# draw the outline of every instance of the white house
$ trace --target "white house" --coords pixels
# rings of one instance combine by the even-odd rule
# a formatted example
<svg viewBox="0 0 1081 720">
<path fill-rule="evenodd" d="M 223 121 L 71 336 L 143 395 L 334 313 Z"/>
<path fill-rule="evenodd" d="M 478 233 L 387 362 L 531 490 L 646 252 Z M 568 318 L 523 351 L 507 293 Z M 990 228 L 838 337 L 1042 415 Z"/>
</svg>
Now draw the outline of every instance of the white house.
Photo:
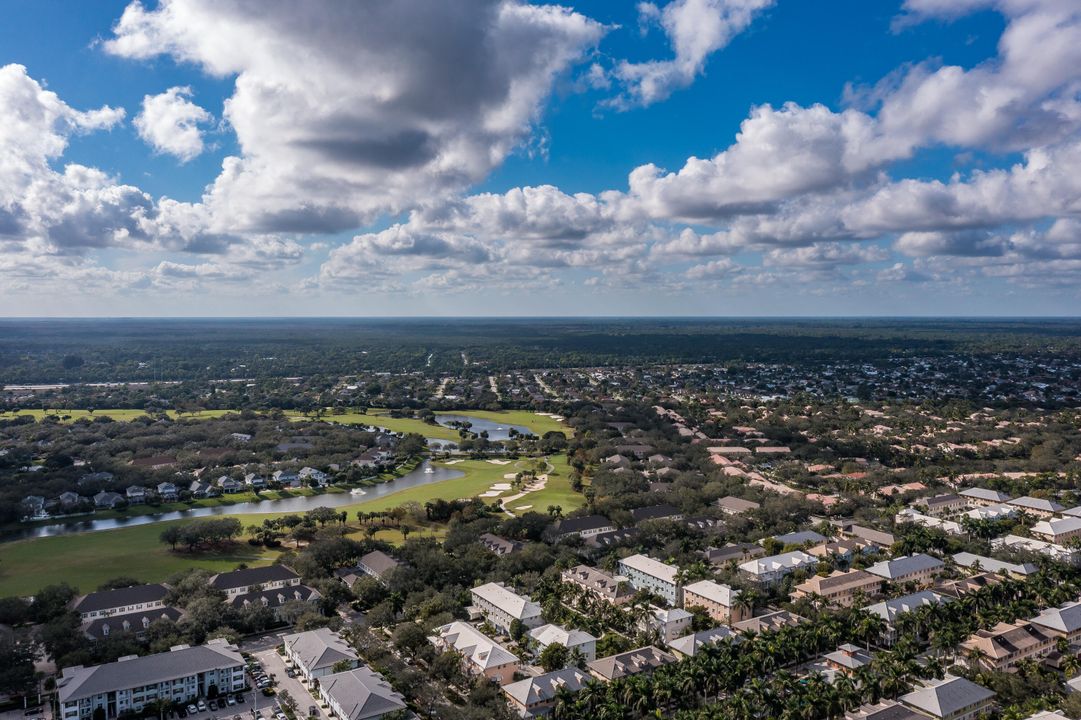
<svg viewBox="0 0 1081 720">
<path fill-rule="evenodd" d="M 682 590 L 676 578 L 679 569 L 644 555 L 639 554 L 630 556 L 619 561 L 618 566 L 619 574 L 627 579 L 635 589 L 650 592 L 664 598 L 671 606 L 679 606 L 682 602 Z"/>
<path fill-rule="evenodd" d="M 587 662 L 596 659 L 596 638 L 587 632 L 575 629 L 568 630 L 558 625 L 552 624 L 548 624 L 532 629 L 529 633 L 530 638 L 536 643 L 538 655 L 550 645 L 555 644 L 560 644 L 572 652 L 577 651 Z"/>
<path fill-rule="evenodd" d="M 490 624 L 509 634 L 512 623 L 516 620 L 527 628 L 533 628 L 542 624 L 541 609 L 539 605 L 531 601 L 529 597 L 519 595 L 500 583 L 488 583 L 471 590 L 472 603 L 485 617 Z"/>
</svg>

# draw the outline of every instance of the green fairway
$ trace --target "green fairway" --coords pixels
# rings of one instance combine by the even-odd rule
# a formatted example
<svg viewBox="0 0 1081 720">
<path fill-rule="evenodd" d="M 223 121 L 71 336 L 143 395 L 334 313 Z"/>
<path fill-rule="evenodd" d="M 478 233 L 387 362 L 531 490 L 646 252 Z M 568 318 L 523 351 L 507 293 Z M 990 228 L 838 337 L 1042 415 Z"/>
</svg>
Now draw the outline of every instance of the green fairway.
<svg viewBox="0 0 1081 720">
<path fill-rule="evenodd" d="M 431 425 L 417 419 L 409 418 L 394 418 L 387 415 L 385 411 L 369 410 L 368 414 L 358 413 L 327 414 L 321 418 L 325 421 L 346 424 L 360 424 L 381 427 L 393 432 L 403 433 L 417 433 L 429 438 L 452 441 L 459 440 L 458 431 L 437 425 Z M 296 421 L 307 419 L 301 414 L 294 412 L 286 412 L 287 416 Z"/>
<path fill-rule="evenodd" d="M 254 565 L 270 563 L 278 553 L 240 543 L 232 554 L 188 556 L 182 553 L 174 553 L 159 541 L 160 532 L 170 523 L 154 523 L 124 529 L 35 539 L 0 545 L 0 596 L 31 595 L 47 584 L 66 582 L 78 587 L 84 592 L 92 590 L 108 579 L 119 576 L 131 576 L 148 582 L 159 581 L 180 570 L 195 566 L 216 572 L 233 569 L 240 563 Z"/>
<path fill-rule="evenodd" d="M 66 581 L 84 590 L 95 588 L 106 580 L 119 575 L 128 575 L 147 582 L 160 581 L 176 571 L 193 566 L 216 571 L 231 569 L 241 562 L 253 565 L 270 563 L 277 552 L 240 544 L 234 554 L 219 556 L 190 556 L 169 551 L 158 539 L 166 523 L 153 523 L 129 528 L 29 540 L 0 544 L 0 596 L 32 594 L 45 585 Z M 463 477 L 411 488 L 370 500 L 363 500 L 336 509 L 346 511 L 352 523 L 358 510 L 382 511 L 410 502 L 421 504 L 440 498 L 449 500 L 479 496 L 494 484 L 508 482 L 503 476 L 517 471 L 516 463 L 501 465 L 482 460 L 467 460 L 449 464 L 436 464 L 465 472 Z M 544 490 L 529 494 L 511 503 L 512 510 L 521 505 L 532 505 L 534 511 L 545 513 L 548 505 L 560 505 L 565 513 L 583 504 L 584 498 L 570 489 L 568 468 L 564 457 L 552 457 L 553 470 Z M 245 527 L 286 513 L 228 515 L 238 518 Z M 387 531 L 388 539 L 400 539 L 399 533 Z M 432 528 L 417 535 L 433 534 Z"/>
</svg>

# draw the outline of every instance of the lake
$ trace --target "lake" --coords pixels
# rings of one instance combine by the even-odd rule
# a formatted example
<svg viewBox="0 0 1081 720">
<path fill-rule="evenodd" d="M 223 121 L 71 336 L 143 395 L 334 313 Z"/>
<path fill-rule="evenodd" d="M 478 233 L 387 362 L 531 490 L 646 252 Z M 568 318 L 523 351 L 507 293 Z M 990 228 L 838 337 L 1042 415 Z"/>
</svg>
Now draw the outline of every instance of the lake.
<svg viewBox="0 0 1081 720">
<path fill-rule="evenodd" d="M 472 424 L 470 431 L 478 434 L 487 430 L 489 440 L 505 440 L 510 438 L 510 429 L 515 429 L 520 435 L 534 435 L 527 427 L 499 422 L 467 415 L 455 414 L 437 414 L 435 418 L 437 423 L 445 427 L 452 427 L 453 422 L 468 422 Z"/>
<path fill-rule="evenodd" d="M 186 510 L 166 512 L 154 515 L 138 515 L 122 518 L 106 518 L 98 519 L 88 516 L 83 520 L 75 520 L 15 529 L 0 536 L 0 542 L 4 542 L 23 539 L 108 530 L 174 520 L 189 519 L 210 516 L 255 513 L 303 513 L 318 507 L 341 507 L 362 502 L 414 487 L 461 477 L 465 474 L 455 469 L 432 466 L 426 459 L 411 472 L 399 478 L 363 488 L 365 495 L 352 495 L 347 492 L 238 503 L 211 507 L 197 507 Z M 425 472 L 431 466 L 432 472 Z"/>
</svg>

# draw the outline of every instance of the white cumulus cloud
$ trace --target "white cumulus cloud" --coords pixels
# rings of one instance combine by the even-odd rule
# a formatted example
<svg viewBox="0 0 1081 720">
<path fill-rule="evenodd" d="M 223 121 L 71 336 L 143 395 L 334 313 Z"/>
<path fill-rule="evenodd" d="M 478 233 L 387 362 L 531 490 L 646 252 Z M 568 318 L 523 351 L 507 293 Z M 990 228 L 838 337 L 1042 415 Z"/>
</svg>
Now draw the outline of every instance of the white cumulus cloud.
<svg viewBox="0 0 1081 720">
<path fill-rule="evenodd" d="M 190 87 L 178 86 L 156 95 L 144 96 L 141 113 L 133 120 L 139 136 L 157 152 L 172 155 L 183 162 L 187 162 L 202 153 L 204 148 L 203 136 L 204 130 L 201 126 L 213 120 L 211 114 L 191 101 L 192 91 Z"/>
</svg>

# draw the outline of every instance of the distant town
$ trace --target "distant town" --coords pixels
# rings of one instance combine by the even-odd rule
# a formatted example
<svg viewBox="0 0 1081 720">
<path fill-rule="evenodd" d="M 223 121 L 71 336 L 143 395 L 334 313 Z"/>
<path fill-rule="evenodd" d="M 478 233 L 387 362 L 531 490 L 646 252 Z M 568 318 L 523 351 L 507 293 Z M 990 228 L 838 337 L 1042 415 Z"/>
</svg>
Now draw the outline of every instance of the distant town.
<svg viewBox="0 0 1081 720">
<path fill-rule="evenodd" d="M 1081 361 L 1074 352 L 944 350 L 873 358 L 567 365 L 511 368 L 463 349 L 457 373 L 440 368 L 230 378 L 7 384 L 0 405 L 0 619 L 3 691 L 13 712 L 53 720 L 138 718 L 364 720 L 377 718 L 752 719 L 951 720 L 1081 717 Z"/>
</svg>

